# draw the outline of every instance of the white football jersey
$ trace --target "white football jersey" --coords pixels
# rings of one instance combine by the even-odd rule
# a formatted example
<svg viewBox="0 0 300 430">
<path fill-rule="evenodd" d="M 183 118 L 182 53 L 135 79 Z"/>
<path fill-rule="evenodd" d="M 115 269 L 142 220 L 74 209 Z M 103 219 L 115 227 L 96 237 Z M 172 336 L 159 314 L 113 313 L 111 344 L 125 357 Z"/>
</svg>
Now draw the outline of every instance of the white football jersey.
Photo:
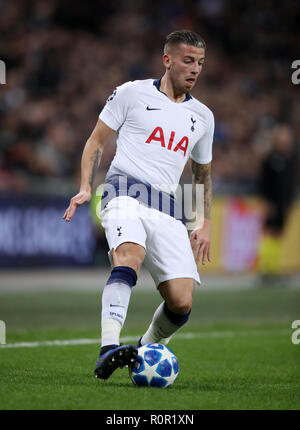
<svg viewBox="0 0 300 430">
<path fill-rule="evenodd" d="M 189 157 L 199 164 L 208 164 L 212 159 L 212 148 L 214 129 L 214 117 L 210 109 L 189 94 L 183 102 L 177 103 L 169 99 L 166 94 L 160 91 L 160 80 L 146 79 L 148 80 L 131 81 L 117 87 L 108 99 L 99 117 L 107 126 L 118 132 L 117 141 L 117 150 L 106 177 L 108 183 L 117 175 L 123 175 L 141 183 L 151 185 L 157 189 L 163 191 L 176 189 L 185 165 Z"/>
</svg>

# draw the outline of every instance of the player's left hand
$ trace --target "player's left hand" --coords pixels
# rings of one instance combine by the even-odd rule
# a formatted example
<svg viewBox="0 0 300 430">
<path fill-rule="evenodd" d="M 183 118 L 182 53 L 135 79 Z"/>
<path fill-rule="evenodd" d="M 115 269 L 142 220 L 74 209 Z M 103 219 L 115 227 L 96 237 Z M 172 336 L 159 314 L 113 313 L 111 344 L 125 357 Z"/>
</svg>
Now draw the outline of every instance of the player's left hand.
<svg viewBox="0 0 300 430">
<path fill-rule="evenodd" d="M 66 210 L 62 218 L 66 220 L 68 222 L 70 222 L 78 206 L 80 206 L 87 202 L 91 200 L 92 195 L 90 191 L 81 191 L 76 195 L 72 198 L 71 198 L 69 206 Z"/>
<path fill-rule="evenodd" d="M 190 240 L 195 259 L 197 266 L 199 262 L 202 254 L 202 263 L 204 266 L 207 258 L 208 263 L 211 261 L 210 256 L 210 247 L 211 225 L 211 220 L 205 219 L 202 227 L 194 230 L 190 235 Z"/>
</svg>

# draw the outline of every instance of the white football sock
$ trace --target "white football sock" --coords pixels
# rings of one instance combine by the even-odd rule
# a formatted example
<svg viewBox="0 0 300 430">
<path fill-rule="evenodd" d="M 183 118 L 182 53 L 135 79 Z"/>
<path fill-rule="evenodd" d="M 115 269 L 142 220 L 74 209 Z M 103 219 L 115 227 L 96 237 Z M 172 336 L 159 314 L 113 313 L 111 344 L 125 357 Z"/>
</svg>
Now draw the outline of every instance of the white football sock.
<svg viewBox="0 0 300 430">
<path fill-rule="evenodd" d="M 104 287 L 102 295 L 102 303 L 101 326 L 101 347 L 112 344 L 119 345 L 120 331 L 124 324 L 126 318 L 131 292 L 131 288 L 126 284 L 121 282 L 109 283 Z"/>
<path fill-rule="evenodd" d="M 169 320 L 164 311 L 164 302 L 159 305 L 159 306 L 156 310 L 153 317 L 152 321 L 148 329 L 141 339 L 141 344 L 144 345 L 148 343 L 156 343 L 167 344 L 172 336 L 181 326 L 176 325 Z"/>
<path fill-rule="evenodd" d="M 102 319 L 101 330 L 101 347 L 108 345 L 119 345 L 119 341 L 120 333 L 122 326 L 119 322 L 119 321 L 113 319 L 105 318 L 106 319 Z"/>
</svg>

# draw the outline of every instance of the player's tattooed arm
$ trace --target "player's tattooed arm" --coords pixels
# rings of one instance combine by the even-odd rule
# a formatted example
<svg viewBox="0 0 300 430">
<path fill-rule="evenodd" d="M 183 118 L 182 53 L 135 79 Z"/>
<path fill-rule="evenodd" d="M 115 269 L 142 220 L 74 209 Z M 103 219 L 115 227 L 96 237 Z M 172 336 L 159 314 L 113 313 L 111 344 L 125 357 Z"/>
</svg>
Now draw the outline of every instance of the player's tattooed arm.
<svg viewBox="0 0 300 430">
<path fill-rule="evenodd" d="M 81 179 L 80 192 L 86 192 L 91 193 L 94 182 L 98 168 L 100 163 L 103 150 L 101 146 L 98 142 L 93 139 L 88 139 L 84 148 L 81 160 Z"/>
<path fill-rule="evenodd" d="M 80 190 L 78 194 L 71 198 L 70 203 L 63 216 L 63 219 L 69 222 L 72 218 L 75 212 L 77 207 L 89 201 L 92 196 L 92 188 L 102 155 L 104 146 L 114 131 L 99 119 L 91 135 L 87 141 L 84 148 L 81 160 L 81 181 Z"/>
<path fill-rule="evenodd" d="M 91 166 L 92 164 L 92 169 L 90 174 L 89 183 L 90 187 L 92 188 L 93 183 L 101 160 L 102 150 L 99 148 L 97 148 L 92 154 L 90 158 Z"/>
<path fill-rule="evenodd" d="M 199 164 L 192 160 L 192 172 L 193 184 L 204 184 L 204 218 L 210 220 L 211 220 L 211 208 L 212 192 L 211 169 L 211 163 L 205 164 Z"/>
</svg>

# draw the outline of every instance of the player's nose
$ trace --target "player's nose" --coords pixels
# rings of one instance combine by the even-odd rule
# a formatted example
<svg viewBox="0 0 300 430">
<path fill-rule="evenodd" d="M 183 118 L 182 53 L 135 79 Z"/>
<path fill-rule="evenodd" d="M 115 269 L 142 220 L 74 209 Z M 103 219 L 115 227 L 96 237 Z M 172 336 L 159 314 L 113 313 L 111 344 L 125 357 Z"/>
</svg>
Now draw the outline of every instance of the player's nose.
<svg viewBox="0 0 300 430">
<path fill-rule="evenodd" d="M 193 63 L 192 70 L 191 68 L 191 73 L 194 75 L 198 75 L 200 72 L 200 65 L 197 63 Z"/>
</svg>

